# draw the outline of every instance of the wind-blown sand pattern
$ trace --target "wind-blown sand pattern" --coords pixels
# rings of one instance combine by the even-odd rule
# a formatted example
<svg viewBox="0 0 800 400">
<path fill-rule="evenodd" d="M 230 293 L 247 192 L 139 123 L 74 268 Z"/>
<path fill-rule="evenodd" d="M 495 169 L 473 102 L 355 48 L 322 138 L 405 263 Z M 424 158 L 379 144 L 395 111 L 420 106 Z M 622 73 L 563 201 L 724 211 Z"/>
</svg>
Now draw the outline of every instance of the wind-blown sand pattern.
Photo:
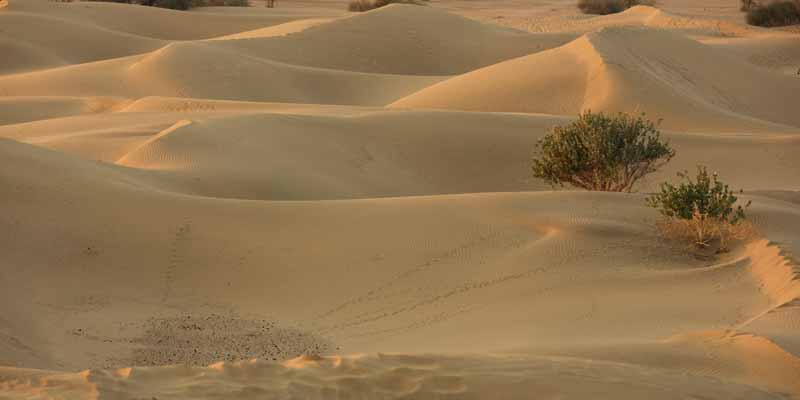
<svg viewBox="0 0 800 400">
<path fill-rule="evenodd" d="M 744 26 L 733 1 L 711 0 L 701 8 L 680 0 L 661 0 L 659 9 L 639 6 L 614 16 L 579 15 L 571 0 L 433 1 L 426 6 L 395 5 L 351 15 L 338 0 L 279 1 L 278 8 L 203 8 L 185 12 L 116 3 L 0 0 L 0 334 L 0 399 L 261 399 L 266 398 L 419 399 L 800 399 L 800 165 L 800 34 Z M 678 155 L 631 194 L 555 190 L 530 176 L 531 148 L 552 126 L 568 122 L 581 110 L 643 112 L 657 119 Z M 715 257 L 698 257 L 660 236 L 653 223 L 659 215 L 643 203 L 647 192 L 698 163 L 706 164 L 754 203 L 747 211 L 761 235 Z"/>
</svg>

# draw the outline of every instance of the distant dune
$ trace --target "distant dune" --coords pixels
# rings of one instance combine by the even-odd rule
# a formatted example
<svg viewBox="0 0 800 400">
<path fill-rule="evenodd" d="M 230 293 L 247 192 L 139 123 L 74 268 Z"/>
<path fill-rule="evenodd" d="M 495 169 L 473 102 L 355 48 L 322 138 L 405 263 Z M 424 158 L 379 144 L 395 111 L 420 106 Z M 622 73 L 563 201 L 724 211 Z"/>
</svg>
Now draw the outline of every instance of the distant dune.
<svg viewBox="0 0 800 400">
<path fill-rule="evenodd" d="M 422 6 L 393 5 L 362 13 L 348 13 L 338 0 L 278 1 L 278 7 L 206 7 L 183 12 L 128 4 L 0 0 L 0 85 L 0 399 L 418 398 L 423 399 L 799 399 L 800 391 L 800 117 L 795 106 L 800 91 L 798 34 L 744 26 L 729 1 L 711 0 L 699 6 L 671 0 L 609 16 L 580 15 L 571 0 L 433 1 Z M 637 193 L 584 192 L 550 186 L 530 176 L 533 145 L 555 125 L 566 124 L 584 110 L 642 112 L 656 120 L 678 155 L 636 186 Z M 705 163 L 753 205 L 746 212 L 759 231 L 755 239 L 734 243 L 727 254 L 700 254 L 662 236 L 653 225 L 659 215 L 643 201 L 662 182 Z"/>
<path fill-rule="evenodd" d="M 220 45 L 257 57 L 268 57 L 275 60 L 293 64 L 352 71 L 414 75 L 450 75 L 466 72 L 502 61 L 553 47 L 566 41 L 563 35 L 535 34 L 480 23 L 430 7 L 399 5 L 395 4 L 349 17 L 310 27 L 296 34 L 278 38 L 220 41 Z"/>
</svg>

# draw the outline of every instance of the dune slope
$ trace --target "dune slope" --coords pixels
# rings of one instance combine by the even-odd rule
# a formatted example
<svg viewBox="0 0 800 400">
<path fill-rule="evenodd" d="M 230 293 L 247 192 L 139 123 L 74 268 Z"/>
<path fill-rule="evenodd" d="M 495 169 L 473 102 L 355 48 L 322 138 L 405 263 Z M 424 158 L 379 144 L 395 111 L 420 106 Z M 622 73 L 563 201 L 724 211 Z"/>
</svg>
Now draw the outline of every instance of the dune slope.
<svg viewBox="0 0 800 400">
<path fill-rule="evenodd" d="M 6 323 L 12 335 L 4 344 L 18 350 L 6 354 L 22 365 L 51 369 L 83 365 L 116 366 L 150 353 L 137 363 L 159 362 L 146 339 L 155 333 L 195 341 L 197 336 L 149 330 L 151 318 L 225 318 L 242 324 L 265 318 L 278 326 L 328 340 L 346 352 L 456 352 L 468 345 L 473 352 L 537 348 L 544 353 L 556 353 L 572 346 L 656 341 L 683 332 L 733 328 L 772 307 L 771 292 L 762 290 L 762 275 L 784 288 L 794 278 L 753 272 L 768 253 L 765 242 L 708 265 L 662 242 L 643 219 L 654 212 L 644 207 L 640 196 L 572 192 L 468 195 L 326 202 L 248 202 L 176 195 L 149 189 L 115 168 L 4 140 L 1 155 L 14 167 L 2 171 L 5 245 L 4 274 L 4 293 L 29 292 L 28 301 L 16 301 Z M 783 203 L 758 197 L 753 215 L 763 221 L 796 224 L 800 214 Z M 35 246 L 17 246 L 38 241 L 60 244 L 45 252 Z M 56 292 L 37 282 L 45 276 L 60 286 Z M 373 251 L 366 255 L 353 251 L 366 245 Z M 26 326 L 31 336 L 13 335 Z M 189 353 L 182 360 L 193 363 L 199 359 Z M 309 304 L 305 298 L 312 296 L 325 301 Z M 38 315 L 34 322 L 14 315 Z M 241 349 L 243 357 L 258 355 Z M 312 251 L 301 243 L 315 243 Z M 670 296 L 679 289 L 682 297 Z M 527 305 L 521 314 L 517 305 Z"/>
<path fill-rule="evenodd" d="M 369 105 L 384 105 L 444 78 L 433 77 L 370 74 L 295 66 L 248 56 L 214 46 L 206 42 L 174 42 L 148 54 L 58 68 L 42 71 L 0 77 L 0 90 L 7 95 L 25 95 L 116 96 L 134 98 L 152 95 L 237 100 Z"/>
<path fill-rule="evenodd" d="M 394 4 L 367 12 L 310 27 L 298 33 L 280 37 L 219 41 L 214 44 L 235 49 L 242 53 L 293 64 L 352 71 L 416 75 L 453 75 L 557 46 L 568 40 L 561 34 L 532 34 L 480 23 L 430 7 Z"/>
<path fill-rule="evenodd" d="M 567 119 L 538 115 L 421 111 L 385 111 L 373 108 L 323 107 L 151 98 L 128 105 L 125 112 L 70 117 L 0 127 L 0 136 L 126 167 L 132 176 L 148 176 L 148 184 L 163 190 L 212 197 L 269 200 L 310 200 L 506 191 L 547 190 L 551 187 L 530 177 L 529 161 L 534 144 L 554 125 L 563 124 Z M 800 162 L 792 155 L 800 150 L 800 135 L 701 135 L 665 133 L 679 154 L 670 164 L 637 186 L 640 191 L 656 190 L 660 181 L 673 178 L 677 171 L 693 169 L 698 159 L 727 171 L 729 183 L 738 188 L 767 189 L 777 186 L 797 190 Z"/>
<path fill-rule="evenodd" d="M 615 28 L 603 28 L 560 48 L 505 62 L 452 78 L 393 103 L 393 107 L 428 108 L 443 108 L 482 111 L 537 112 L 556 114 L 574 114 L 586 109 L 609 111 L 643 111 L 652 117 L 665 119 L 664 126 L 681 130 L 762 131 L 772 122 L 798 127 L 800 120 L 785 101 L 800 89 L 800 80 L 762 70 L 740 60 L 728 57 L 692 40 L 668 32 L 638 28 Z M 740 76 L 750 76 L 746 81 Z"/>
</svg>

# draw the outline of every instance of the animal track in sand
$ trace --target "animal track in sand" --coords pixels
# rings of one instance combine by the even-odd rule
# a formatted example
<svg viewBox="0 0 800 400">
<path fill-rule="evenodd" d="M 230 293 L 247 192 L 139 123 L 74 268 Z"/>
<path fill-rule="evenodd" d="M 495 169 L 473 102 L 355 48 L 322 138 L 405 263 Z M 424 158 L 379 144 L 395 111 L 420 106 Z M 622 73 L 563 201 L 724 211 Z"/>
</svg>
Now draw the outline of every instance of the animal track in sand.
<svg viewBox="0 0 800 400">
<path fill-rule="evenodd" d="M 172 294 L 175 279 L 177 274 L 183 263 L 183 248 L 189 239 L 192 225 L 191 221 L 187 221 L 178 227 L 173 239 L 170 244 L 168 264 L 165 270 L 163 280 L 164 290 L 161 298 L 162 303 L 166 303 Z"/>
<path fill-rule="evenodd" d="M 433 256 L 421 263 L 396 275 L 395 277 L 381 285 L 355 298 L 345 302 L 317 316 L 316 320 L 324 320 L 350 307 L 385 298 L 385 294 L 390 288 L 401 285 L 412 277 L 429 270 L 440 267 L 455 259 L 464 261 L 470 259 L 473 253 L 481 246 L 495 247 L 500 246 L 507 246 L 511 248 L 518 248 L 529 242 L 530 238 L 526 235 L 519 238 L 517 232 L 509 232 L 495 231 L 492 226 L 487 226 L 485 232 L 480 233 L 474 238 L 458 246 L 450 248 L 446 251 Z"/>
</svg>

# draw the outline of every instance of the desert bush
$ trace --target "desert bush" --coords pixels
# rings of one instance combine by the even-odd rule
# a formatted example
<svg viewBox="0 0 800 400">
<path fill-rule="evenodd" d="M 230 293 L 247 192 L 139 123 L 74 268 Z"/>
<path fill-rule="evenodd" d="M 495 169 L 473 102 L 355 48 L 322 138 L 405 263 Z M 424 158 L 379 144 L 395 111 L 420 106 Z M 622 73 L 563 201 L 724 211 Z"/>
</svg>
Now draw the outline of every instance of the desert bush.
<svg viewBox="0 0 800 400">
<path fill-rule="evenodd" d="M 698 247 L 709 247 L 715 241 L 719 242 L 718 250 L 724 251 L 730 238 L 740 237 L 752 231 L 752 225 L 745 222 L 745 209 L 750 205 L 750 201 L 743 206 L 737 204 L 738 198 L 728 186 L 719 180 L 716 173 L 709 174 L 706 167 L 698 166 L 697 174 L 694 180 L 685 172 L 677 173 L 682 181 L 676 186 L 666 182 L 661 185 L 661 191 L 647 198 L 647 204 L 656 209 L 666 218 L 660 225 L 663 231 L 669 235 L 688 239 Z"/>
<path fill-rule="evenodd" d="M 244 7 L 249 6 L 249 0 L 81 0 L 84 1 L 111 2 L 120 3 L 137 4 L 145 6 L 150 6 L 180 10 L 186 10 L 197 7 L 210 6 L 233 6 Z"/>
<path fill-rule="evenodd" d="M 201 4 L 197 4 L 194 6 L 210 6 L 217 7 L 221 6 L 234 7 L 246 7 L 250 6 L 249 0 L 203 0 Z"/>
<path fill-rule="evenodd" d="M 754 5 L 747 10 L 746 20 L 748 24 L 757 26 L 768 27 L 776 27 L 800 24 L 800 0 L 778 0 L 764 4 L 758 4 Z"/>
<path fill-rule="evenodd" d="M 606 15 L 621 12 L 629 8 L 639 5 L 647 5 L 651 6 L 656 3 L 652 0 L 579 0 L 577 5 L 581 12 L 588 14 Z"/>
<path fill-rule="evenodd" d="M 155 0 L 152 5 L 157 7 L 178 10 L 187 10 L 194 7 L 198 5 L 194 0 Z"/>
<path fill-rule="evenodd" d="M 655 123 L 644 118 L 644 115 L 635 116 L 622 113 L 613 116 L 587 111 L 579 116 L 576 121 L 570 124 L 553 128 L 551 132 L 537 142 L 533 162 L 532 170 L 535 177 L 543 179 L 552 185 L 562 185 L 566 183 L 588 190 L 630 192 L 636 182 L 646 175 L 655 171 L 672 158 L 675 154 L 667 142 L 662 140 Z"/>
<path fill-rule="evenodd" d="M 391 4 L 401 4 L 424 5 L 420 1 L 414 0 L 351 0 L 348 4 L 348 10 L 352 12 L 360 12 L 367 11 L 385 6 Z"/>
</svg>

